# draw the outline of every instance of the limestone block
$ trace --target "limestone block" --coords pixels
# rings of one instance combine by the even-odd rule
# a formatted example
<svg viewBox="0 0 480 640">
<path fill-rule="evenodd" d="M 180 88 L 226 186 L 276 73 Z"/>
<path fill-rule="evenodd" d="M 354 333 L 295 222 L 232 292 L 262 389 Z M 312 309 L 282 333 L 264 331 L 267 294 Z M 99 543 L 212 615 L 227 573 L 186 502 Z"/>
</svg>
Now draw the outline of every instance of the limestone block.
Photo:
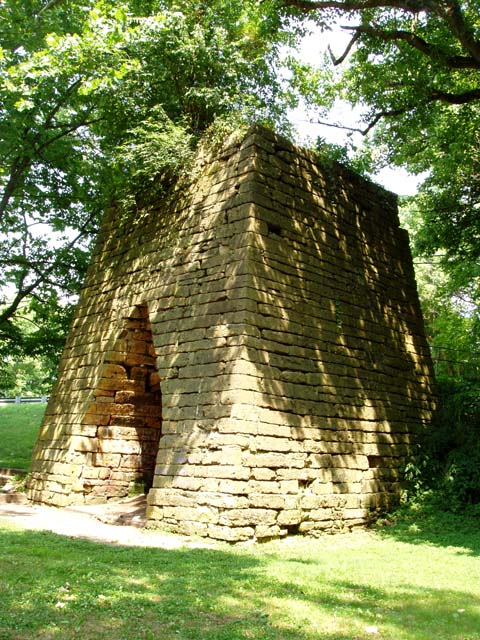
<svg viewBox="0 0 480 640">
<path fill-rule="evenodd" d="M 217 429 L 220 434 L 245 434 L 254 435 L 258 433 L 258 423 L 255 419 L 255 411 L 248 405 L 235 405 L 232 407 L 221 407 L 217 414 L 219 419 L 217 422 Z M 204 407 L 203 412 L 213 416 L 216 408 L 211 408 Z M 241 416 L 245 416 L 244 420 Z M 221 419 L 228 417 L 228 419 Z"/>
<path fill-rule="evenodd" d="M 232 447 L 224 447 L 218 450 L 209 450 L 205 451 L 199 450 L 188 455 L 188 462 L 191 464 L 210 465 L 215 464 L 228 464 L 237 466 L 242 464 L 242 451 L 240 447 L 230 446 Z"/>
<path fill-rule="evenodd" d="M 180 476 L 187 476 L 207 478 L 213 478 L 239 480 L 248 480 L 250 473 L 250 468 L 243 466 L 213 465 L 212 466 L 196 465 L 181 466 L 170 465 L 171 470 Z M 160 473 L 159 469 L 156 473 Z"/>
<path fill-rule="evenodd" d="M 96 452 L 99 448 L 99 444 L 97 439 L 83 436 L 72 436 L 70 440 L 70 448 L 73 450 L 85 453 L 86 452 Z"/>
<path fill-rule="evenodd" d="M 211 449 L 217 449 L 234 447 L 242 449 L 247 449 L 251 441 L 251 438 L 245 435 L 235 433 L 231 434 L 226 434 L 215 431 L 210 431 L 205 437 L 205 444 Z M 217 426 L 217 423 L 213 422 L 208 426 L 215 430 Z M 202 430 L 206 428 L 204 424 L 197 422 L 198 425 Z M 196 446 L 200 446 L 200 442 L 198 442 Z"/>
<path fill-rule="evenodd" d="M 126 369 L 122 366 L 117 364 L 106 364 L 102 369 L 101 373 L 104 378 L 120 379 L 123 380 L 127 379 Z"/>
<path fill-rule="evenodd" d="M 209 524 L 207 531 L 207 535 L 212 538 L 229 542 L 239 542 L 249 540 L 253 538 L 255 531 L 256 530 L 252 527 L 229 526 L 231 525 L 223 526 L 213 525 Z"/>
<path fill-rule="evenodd" d="M 306 454 L 268 454 L 263 454 L 245 455 L 244 464 L 249 467 L 264 467 L 273 469 L 278 468 L 302 468 L 305 466 Z"/>
<path fill-rule="evenodd" d="M 84 426 L 105 426 L 109 424 L 111 419 L 110 413 L 104 412 L 97 414 L 88 412 L 82 419 L 81 424 Z"/>
<path fill-rule="evenodd" d="M 231 494 L 221 493 L 213 493 L 202 491 L 197 497 L 197 501 L 200 505 L 204 504 L 221 509 L 244 509 L 249 507 L 249 500 L 245 497 Z"/>
<path fill-rule="evenodd" d="M 285 480 L 291 481 L 289 480 L 297 481 L 300 479 L 305 479 L 311 476 L 314 477 L 316 471 L 307 469 L 299 468 L 292 468 L 288 469 L 282 468 L 277 468 L 275 474 L 280 481 Z"/>
<path fill-rule="evenodd" d="M 157 489 L 159 488 L 149 490 L 148 502 L 150 505 L 154 505 L 158 507 L 168 506 L 195 507 L 196 503 L 195 495 L 189 495 L 185 492 L 177 489 Z"/>
<path fill-rule="evenodd" d="M 94 453 L 93 460 L 92 464 L 96 467 L 102 467 L 117 468 L 120 466 L 121 458 L 120 454 L 116 453 L 115 454 L 109 453 Z"/>
<path fill-rule="evenodd" d="M 147 520 L 149 521 L 150 525 L 152 524 L 152 520 L 157 520 L 155 521 L 163 520 L 164 515 L 163 513 L 163 509 L 154 505 L 148 504 L 147 503 L 146 514 Z"/>
<path fill-rule="evenodd" d="M 280 526 L 286 526 L 295 525 L 299 524 L 302 518 L 302 512 L 298 509 L 291 509 L 289 510 L 283 510 L 278 513 L 277 522 Z"/>
<path fill-rule="evenodd" d="M 218 523 L 221 525 L 235 527 L 254 526 L 259 524 L 268 525 L 273 525 L 276 521 L 277 512 L 273 509 L 261 508 L 249 508 L 247 509 L 243 508 L 241 509 L 231 509 L 223 511 L 220 514 Z"/>
<path fill-rule="evenodd" d="M 245 507 L 272 509 L 276 509 L 280 510 L 285 508 L 285 497 L 281 495 L 270 494 L 260 493 L 257 494 L 253 493 L 254 494 L 249 494 L 248 499 L 249 500 L 245 499 Z"/>
<path fill-rule="evenodd" d="M 369 510 L 366 508 L 346 508 L 343 512 L 344 518 L 349 520 L 356 521 L 364 522 L 368 519 L 369 515 Z"/>
<path fill-rule="evenodd" d="M 337 519 L 335 511 L 330 508 L 321 508 L 317 509 L 313 509 L 309 511 L 308 516 L 308 520 L 315 522 L 326 522 Z"/>
<path fill-rule="evenodd" d="M 276 472 L 272 469 L 268 468 L 252 468 L 251 475 L 252 479 L 263 481 L 267 481 L 274 480 L 277 476 Z"/>
<path fill-rule="evenodd" d="M 265 539 L 276 538 L 281 537 L 287 535 L 287 530 L 280 527 L 276 525 L 272 526 L 262 525 L 257 525 L 255 528 L 255 538 L 260 539 L 258 540 Z"/>
<path fill-rule="evenodd" d="M 280 437 L 256 436 L 250 444 L 251 451 L 253 450 L 252 445 L 255 447 L 256 451 L 281 452 L 298 452 L 301 450 L 299 445 L 295 441 Z"/>
<path fill-rule="evenodd" d="M 328 506 L 328 504 L 324 496 L 320 495 L 311 494 L 309 495 L 305 495 L 301 496 L 300 501 L 300 507 L 305 510 L 317 509 L 321 507 Z"/>
<path fill-rule="evenodd" d="M 184 477 L 168 478 L 170 477 L 163 477 L 158 479 L 160 481 L 154 484 L 154 488 L 165 487 L 172 487 L 178 489 L 190 491 L 198 491 L 203 485 L 203 480 L 198 478 Z M 152 490 L 149 491 L 148 497 L 149 501 L 153 499 Z"/>
<path fill-rule="evenodd" d="M 104 439 L 106 440 L 99 440 L 97 446 L 96 450 L 100 451 L 104 454 L 114 454 L 118 453 L 121 454 L 138 455 L 142 453 L 142 446 L 140 442 L 133 440 Z"/>
<path fill-rule="evenodd" d="M 285 494 L 297 494 L 299 489 L 299 485 L 298 480 L 280 480 L 279 485 L 280 493 Z"/>
<path fill-rule="evenodd" d="M 248 493 L 249 487 L 249 483 L 244 481 L 240 481 L 224 479 L 220 479 L 218 483 L 218 490 L 226 494 L 244 494 Z"/>
<path fill-rule="evenodd" d="M 218 514 L 218 510 L 204 505 L 191 507 L 163 507 L 163 517 L 166 519 L 171 519 L 178 522 L 194 521 L 213 524 L 217 524 L 219 520 Z"/>
<path fill-rule="evenodd" d="M 183 535 L 190 536 L 202 536 L 204 537 L 209 535 L 208 530 L 211 525 L 202 522 L 186 521 L 182 521 L 182 522 L 171 524 L 166 528 L 170 529 L 174 533 L 179 533 Z M 165 525 L 161 524 L 162 528 Z"/>
<path fill-rule="evenodd" d="M 188 454 L 186 450 L 164 449 L 160 449 L 156 457 L 156 461 L 158 465 L 168 466 L 169 465 L 183 465 L 188 463 Z"/>
</svg>

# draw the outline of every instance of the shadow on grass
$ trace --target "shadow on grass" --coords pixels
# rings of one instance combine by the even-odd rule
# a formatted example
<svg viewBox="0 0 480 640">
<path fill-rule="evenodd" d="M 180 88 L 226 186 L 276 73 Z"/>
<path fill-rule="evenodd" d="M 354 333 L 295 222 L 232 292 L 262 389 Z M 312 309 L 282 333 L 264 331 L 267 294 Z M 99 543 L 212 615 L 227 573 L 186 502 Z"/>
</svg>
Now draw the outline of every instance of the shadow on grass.
<svg viewBox="0 0 480 640">
<path fill-rule="evenodd" d="M 309 568 L 289 561 L 302 548 L 274 546 L 265 554 L 262 548 L 233 548 L 164 550 L 156 548 L 118 547 L 67 538 L 44 532 L 0 530 L 0 572 L 1 578 L 0 640 L 52 639 L 113 640 L 246 640 L 254 638 L 260 640 L 350 640 L 368 638 L 377 624 L 379 631 L 376 637 L 400 640 L 413 640 L 429 638 L 475 639 L 474 631 L 480 628 L 479 601 L 472 593 L 445 588 L 417 586 L 399 581 L 377 585 L 374 579 L 342 579 L 334 572 L 335 562 L 342 562 L 342 552 L 334 559 L 319 548 L 318 561 L 313 554 Z M 355 562 L 353 551 L 347 562 Z"/>
<path fill-rule="evenodd" d="M 412 544 L 427 544 L 439 547 L 457 548 L 459 553 L 468 554 L 472 556 L 480 556 L 480 517 L 456 514 L 442 510 L 437 506 L 427 502 L 408 505 L 400 509 L 393 516 L 379 521 L 378 525 L 373 528 L 382 537 Z"/>
</svg>

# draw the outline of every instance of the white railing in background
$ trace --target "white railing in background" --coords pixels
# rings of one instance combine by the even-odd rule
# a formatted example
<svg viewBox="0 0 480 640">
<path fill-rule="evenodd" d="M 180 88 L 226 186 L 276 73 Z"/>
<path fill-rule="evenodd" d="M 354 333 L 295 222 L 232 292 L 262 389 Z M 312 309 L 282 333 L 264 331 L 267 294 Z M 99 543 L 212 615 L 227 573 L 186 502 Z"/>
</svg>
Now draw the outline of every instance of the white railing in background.
<svg viewBox="0 0 480 640">
<path fill-rule="evenodd" d="M 48 396 L 30 397 L 22 397 L 18 396 L 14 398 L 0 398 L 0 404 L 6 404 L 35 403 L 46 403 L 48 400 Z"/>
</svg>

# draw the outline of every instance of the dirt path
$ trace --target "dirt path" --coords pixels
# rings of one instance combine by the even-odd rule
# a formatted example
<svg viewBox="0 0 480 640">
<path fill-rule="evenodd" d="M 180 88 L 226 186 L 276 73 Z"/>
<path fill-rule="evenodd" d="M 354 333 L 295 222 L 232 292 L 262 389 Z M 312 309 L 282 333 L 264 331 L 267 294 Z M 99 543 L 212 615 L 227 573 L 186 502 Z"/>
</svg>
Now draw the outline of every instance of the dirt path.
<svg viewBox="0 0 480 640">
<path fill-rule="evenodd" d="M 98 542 L 128 546 L 157 547 L 167 549 L 186 547 L 215 547 L 214 543 L 177 535 L 143 529 L 145 508 L 145 500 L 142 496 L 131 500 L 94 506 L 59 508 L 28 504 L 0 504 L 0 522 L 5 521 L 24 529 L 48 531 L 73 538 L 82 538 Z"/>
</svg>

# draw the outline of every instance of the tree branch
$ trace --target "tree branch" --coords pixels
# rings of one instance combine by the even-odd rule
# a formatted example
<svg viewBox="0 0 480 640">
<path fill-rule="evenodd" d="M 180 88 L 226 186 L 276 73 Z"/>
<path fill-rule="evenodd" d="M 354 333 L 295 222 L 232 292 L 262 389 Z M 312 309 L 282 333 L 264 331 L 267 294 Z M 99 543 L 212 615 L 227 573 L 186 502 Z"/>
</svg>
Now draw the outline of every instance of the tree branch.
<svg viewBox="0 0 480 640">
<path fill-rule="evenodd" d="M 14 299 L 0 314 L 0 325 L 10 320 L 16 312 L 22 301 L 42 282 L 43 278 L 38 278 L 26 288 L 23 288 L 23 284 L 18 290 L 16 295 Z M 22 283 L 25 278 L 26 272 L 22 278 Z"/>
<path fill-rule="evenodd" d="M 25 156 L 16 158 L 13 162 L 9 177 L 0 201 L 0 223 L 4 219 L 8 205 L 15 192 L 22 180 L 22 174 L 31 166 L 31 158 L 26 155 Z M 87 127 L 93 124 L 100 122 L 103 118 L 96 118 L 91 120 L 86 119 L 72 125 L 62 130 L 36 147 L 35 151 L 39 155 L 48 147 L 60 139 L 74 132 L 83 127 Z M 88 118 L 93 109 L 91 109 L 83 115 Z M 37 139 L 41 136 L 37 135 Z"/>
<path fill-rule="evenodd" d="M 431 12 L 435 10 L 435 2 L 427 0 L 392 0 L 388 1 L 382 0 L 358 0 L 354 1 L 330 0 L 320 0 L 316 1 L 300 0 L 281 0 L 282 4 L 286 6 L 300 9 L 307 12 L 328 9 L 338 9 L 347 12 L 352 12 L 375 8 L 386 8 L 402 9 L 411 13 L 418 13 L 422 11 Z"/>
<path fill-rule="evenodd" d="M 316 124 L 327 127 L 332 128 L 340 129 L 346 131 L 347 131 L 364 134 L 364 130 L 358 127 L 351 127 L 337 123 L 317 120 L 315 123 Z M 313 124 L 313 121 L 309 121 L 312 122 Z"/>
<path fill-rule="evenodd" d="M 356 26 L 343 26 L 342 29 L 349 31 L 354 31 L 355 35 L 350 44 L 348 49 L 339 61 L 343 61 L 353 45 L 355 36 L 357 40 L 362 33 L 379 39 L 383 41 L 403 41 L 430 58 L 440 61 L 443 65 L 449 68 L 462 69 L 478 69 L 480 64 L 473 56 L 451 56 L 445 53 L 440 47 L 430 44 L 422 38 L 411 32 L 401 30 L 387 31 L 368 25 L 360 25 Z M 341 64 L 337 60 L 334 64 Z"/>
<path fill-rule="evenodd" d="M 9 178 L 6 185 L 0 201 L 0 223 L 5 216 L 6 210 L 10 200 L 21 182 L 23 173 L 29 166 L 31 161 L 26 155 L 22 157 L 17 157 L 12 164 L 12 167 Z"/>
<path fill-rule="evenodd" d="M 14 299 L 0 314 L 0 325 L 5 322 L 9 322 L 16 312 L 22 301 L 30 295 L 41 284 L 49 280 L 49 277 L 59 265 L 60 261 L 57 257 L 43 273 L 25 256 L 25 259 L 30 270 L 35 272 L 39 276 L 31 283 L 25 287 L 23 285 L 29 269 L 25 269 L 22 274 L 20 279 L 21 283 Z M 96 215 L 92 213 L 84 223 L 80 229 L 78 234 L 64 247 L 67 252 L 73 249 L 78 242 L 86 236 L 88 227 Z"/>
<path fill-rule="evenodd" d="M 330 9 L 335 9 L 347 13 L 358 12 L 370 9 L 398 9 L 410 13 L 417 14 L 421 12 L 434 13 L 446 22 L 452 33 L 477 64 L 473 67 L 462 67 L 462 63 L 458 62 L 459 66 L 453 68 L 478 68 L 480 64 L 480 40 L 476 38 L 474 30 L 468 25 L 460 4 L 457 0 L 392 0 L 388 1 L 382 0 L 318 0 L 314 1 L 304 0 L 281 0 L 283 6 L 299 9 L 305 13 Z M 468 61 L 469 57 L 458 56 L 461 60 Z M 452 61 L 457 57 L 450 57 Z"/>
<path fill-rule="evenodd" d="M 475 36 L 474 32 L 468 25 L 466 21 L 460 5 L 456 0 L 443 0 L 443 2 L 438 2 L 437 12 L 445 21 L 449 26 L 452 32 L 458 39 L 462 45 L 472 56 L 480 66 L 480 42 Z"/>
<path fill-rule="evenodd" d="M 476 89 L 468 91 L 459 94 L 447 92 L 439 90 L 432 90 L 428 102 L 441 101 L 450 104 L 458 105 L 467 104 L 476 100 L 480 100 L 480 89 Z"/>
<path fill-rule="evenodd" d="M 37 16 L 41 16 L 41 14 L 59 4 L 63 3 L 66 0 L 49 0 L 45 6 L 41 9 L 38 11 Z"/>
<path fill-rule="evenodd" d="M 103 118 L 96 118 L 91 120 L 87 120 L 74 124 L 67 128 L 62 130 L 54 136 L 43 143 L 36 148 L 36 152 L 39 154 L 46 148 L 58 140 L 84 127 L 86 127 L 99 122 L 103 120 Z"/>
<path fill-rule="evenodd" d="M 414 110 L 419 105 L 410 105 L 401 108 L 388 110 L 388 109 L 378 112 L 370 122 L 365 129 L 361 130 L 362 135 L 366 136 L 378 123 L 381 119 L 391 117 L 397 117 L 403 115 L 408 112 Z"/>
<path fill-rule="evenodd" d="M 422 103 L 415 104 L 396 109 L 386 109 L 378 112 L 372 119 L 365 128 L 350 127 L 336 123 L 330 123 L 323 121 L 318 121 L 315 123 L 320 125 L 359 133 L 365 136 L 376 126 L 382 118 L 397 117 L 413 111 L 420 106 L 424 106 L 436 101 L 459 105 L 468 103 L 480 99 L 480 89 L 476 90 L 468 91 L 461 94 L 456 94 L 445 92 L 438 90 L 433 90 Z"/>
<path fill-rule="evenodd" d="M 355 32 L 343 54 L 339 58 L 335 58 L 335 57 L 329 44 L 328 51 L 330 55 L 332 62 L 335 66 L 342 64 L 349 54 L 356 41 L 360 38 L 360 32 Z"/>
<path fill-rule="evenodd" d="M 46 115 L 45 121 L 44 128 L 49 129 L 52 122 L 55 117 L 67 100 L 76 89 L 82 84 L 83 80 L 81 77 L 73 82 L 67 87 L 62 96 L 58 100 L 51 110 L 49 114 Z"/>
</svg>

